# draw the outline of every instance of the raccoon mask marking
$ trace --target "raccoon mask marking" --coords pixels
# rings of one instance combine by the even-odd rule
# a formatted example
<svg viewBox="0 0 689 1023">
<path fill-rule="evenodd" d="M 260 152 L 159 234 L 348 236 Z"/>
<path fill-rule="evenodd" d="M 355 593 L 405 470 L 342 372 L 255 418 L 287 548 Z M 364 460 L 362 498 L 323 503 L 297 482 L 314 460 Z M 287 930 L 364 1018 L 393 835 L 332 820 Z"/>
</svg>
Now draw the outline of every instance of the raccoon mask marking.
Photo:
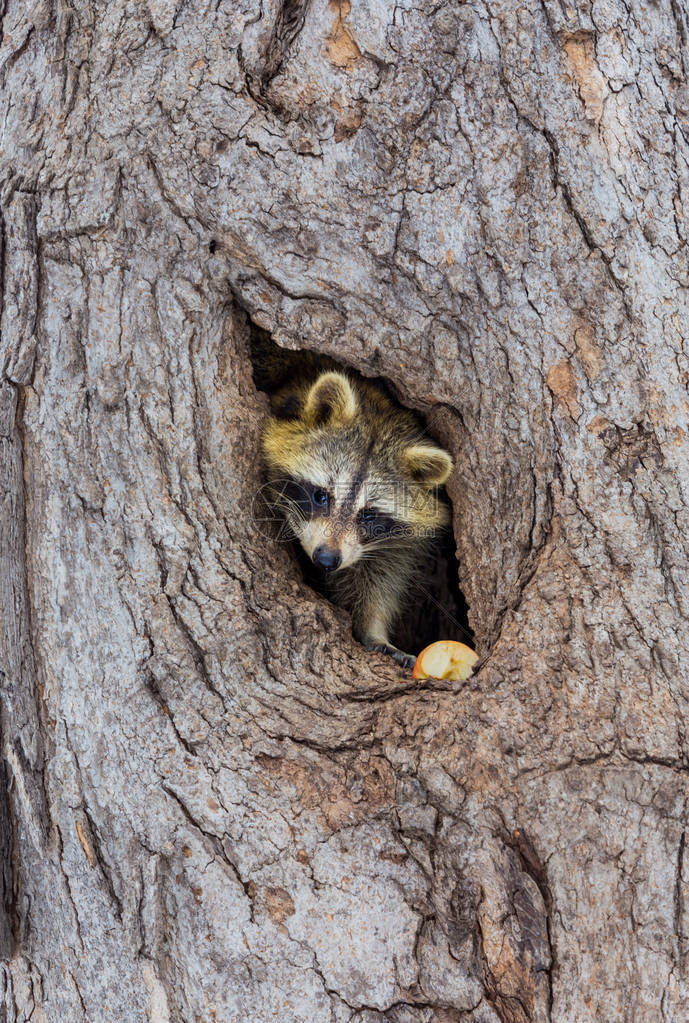
<svg viewBox="0 0 689 1023">
<path fill-rule="evenodd" d="M 326 574 L 326 588 L 333 601 L 352 613 L 354 635 L 369 649 L 383 650 L 405 666 L 411 666 L 416 658 L 392 646 L 388 635 L 432 542 L 449 520 L 448 506 L 438 500 L 437 488 L 444 484 L 453 468 L 450 454 L 423 436 L 422 425 L 414 414 L 396 406 L 377 386 L 364 380 L 356 380 L 343 372 L 329 370 L 293 383 L 275 394 L 262 442 L 272 500 L 313 563 Z"/>
</svg>

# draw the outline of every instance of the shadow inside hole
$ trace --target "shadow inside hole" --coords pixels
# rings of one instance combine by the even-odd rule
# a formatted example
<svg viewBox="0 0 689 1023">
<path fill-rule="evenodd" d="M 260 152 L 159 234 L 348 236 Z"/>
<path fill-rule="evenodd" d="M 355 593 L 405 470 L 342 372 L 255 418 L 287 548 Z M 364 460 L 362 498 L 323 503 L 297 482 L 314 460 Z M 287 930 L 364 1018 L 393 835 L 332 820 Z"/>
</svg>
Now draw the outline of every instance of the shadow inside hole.
<svg viewBox="0 0 689 1023">
<path fill-rule="evenodd" d="M 410 653 L 417 654 L 428 645 L 440 639 L 457 640 L 474 648 L 474 635 L 468 622 L 468 605 L 458 585 L 458 565 L 455 556 L 455 545 L 452 531 L 449 527 L 439 539 L 430 555 L 422 576 L 418 581 L 409 602 L 392 634 L 394 644 Z"/>
<path fill-rule="evenodd" d="M 438 539 L 421 570 L 415 587 L 391 636 L 392 642 L 401 649 L 416 655 L 429 644 L 441 639 L 456 640 L 474 647 L 474 636 L 468 621 L 468 605 L 458 585 L 458 568 L 455 556 L 455 544 L 451 529 L 447 529 Z M 269 395 L 297 376 L 317 369 L 345 369 L 354 375 L 359 375 L 352 368 L 329 357 L 308 351 L 294 351 L 282 348 L 272 341 L 269 334 L 249 320 L 250 334 L 250 352 L 255 386 Z M 293 542 L 292 547 L 304 580 L 325 597 L 324 576 L 305 553 L 298 542 Z M 371 381 L 382 388 L 396 404 L 400 405 L 394 390 L 384 378 L 376 378 Z"/>
</svg>

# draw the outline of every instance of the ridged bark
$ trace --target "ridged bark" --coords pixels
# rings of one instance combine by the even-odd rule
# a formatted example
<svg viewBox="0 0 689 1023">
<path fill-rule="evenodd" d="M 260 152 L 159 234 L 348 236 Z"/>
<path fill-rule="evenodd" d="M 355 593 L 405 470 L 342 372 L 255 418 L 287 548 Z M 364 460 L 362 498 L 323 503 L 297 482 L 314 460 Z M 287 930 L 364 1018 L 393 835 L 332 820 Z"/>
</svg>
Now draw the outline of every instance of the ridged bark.
<svg viewBox="0 0 689 1023">
<path fill-rule="evenodd" d="M 689 95 L 686 9 L 679 3 L 469 0 L 468 4 L 325 0 L 43 1 L 3 4 L 1 190 L 3 256 L 0 409 L 0 554 L 2 739 L 8 795 L 0 804 L 0 949 L 4 956 L 1 1020 L 96 1021 L 492 1023 L 676 1023 L 689 1017 L 686 858 L 689 571 L 688 306 Z M 249 354 L 251 321 L 285 346 L 329 353 L 367 375 L 385 376 L 455 454 L 451 488 L 461 578 L 482 663 L 468 684 L 418 683 L 354 642 L 347 617 L 303 585 L 287 547 L 257 531 L 252 505 L 261 480 L 257 445 L 268 402 L 253 384 Z"/>
</svg>

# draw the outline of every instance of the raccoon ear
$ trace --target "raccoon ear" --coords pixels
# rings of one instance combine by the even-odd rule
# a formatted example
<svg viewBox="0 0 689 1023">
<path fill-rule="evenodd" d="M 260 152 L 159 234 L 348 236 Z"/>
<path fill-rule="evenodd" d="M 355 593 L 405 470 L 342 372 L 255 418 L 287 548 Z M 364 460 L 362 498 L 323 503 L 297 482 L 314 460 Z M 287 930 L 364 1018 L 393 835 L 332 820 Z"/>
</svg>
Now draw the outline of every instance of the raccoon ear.
<svg viewBox="0 0 689 1023">
<path fill-rule="evenodd" d="M 418 443 L 405 448 L 402 453 L 402 462 L 405 469 L 414 480 L 429 487 L 440 486 L 445 483 L 453 469 L 453 463 L 449 454 L 441 448 L 429 443 Z"/>
<path fill-rule="evenodd" d="M 359 410 L 359 404 L 353 387 L 345 374 L 333 371 L 322 374 L 313 385 L 308 393 L 304 406 L 303 417 L 314 426 L 345 424 L 352 421 Z"/>
</svg>

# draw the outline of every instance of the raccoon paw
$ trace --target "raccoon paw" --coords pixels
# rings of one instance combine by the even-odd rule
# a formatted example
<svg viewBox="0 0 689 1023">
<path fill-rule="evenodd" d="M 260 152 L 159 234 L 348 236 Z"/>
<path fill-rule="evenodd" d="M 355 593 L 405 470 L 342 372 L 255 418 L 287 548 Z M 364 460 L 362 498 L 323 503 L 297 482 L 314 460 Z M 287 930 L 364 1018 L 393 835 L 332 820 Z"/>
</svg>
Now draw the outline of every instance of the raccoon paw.
<svg viewBox="0 0 689 1023">
<path fill-rule="evenodd" d="M 400 665 L 405 668 L 413 668 L 416 661 L 415 657 L 387 643 L 380 643 L 373 647 L 374 651 L 383 653 L 391 657 Z"/>
</svg>

